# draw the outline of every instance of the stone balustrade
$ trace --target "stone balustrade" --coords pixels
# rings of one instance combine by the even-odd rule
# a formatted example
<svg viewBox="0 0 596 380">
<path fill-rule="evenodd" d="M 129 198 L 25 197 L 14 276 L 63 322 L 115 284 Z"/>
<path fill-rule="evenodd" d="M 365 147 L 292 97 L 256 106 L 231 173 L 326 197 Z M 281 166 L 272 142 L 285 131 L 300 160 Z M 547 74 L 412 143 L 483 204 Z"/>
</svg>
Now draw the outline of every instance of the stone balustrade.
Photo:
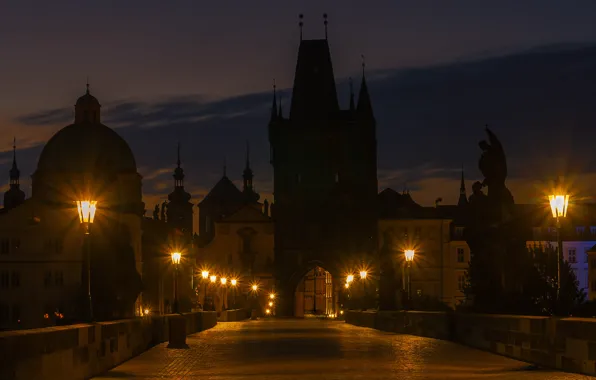
<svg viewBox="0 0 596 380">
<path fill-rule="evenodd" d="M 472 347 L 488 351 L 546 367 L 596 376 L 596 319 L 568 318 L 533 316 L 476 314 L 436 312 L 406 311 L 387 312 L 347 311 L 345 315 L 346 323 L 391 332 L 401 333 L 454 341 Z"/>
<path fill-rule="evenodd" d="M 102 373 L 158 344 L 168 340 L 168 320 L 172 315 L 152 316 L 124 320 L 24 330 L 0 332 L 0 379 L 6 380 L 35 379 L 85 379 Z M 205 330 L 217 325 L 217 312 L 195 312 L 183 314 L 186 320 L 188 334 Z"/>
<path fill-rule="evenodd" d="M 221 312 L 218 318 L 218 322 L 232 322 L 245 320 L 250 318 L 250 311 L 247 309 L 234 309 L 230 310 L 226 310 Z"/>
</svg>

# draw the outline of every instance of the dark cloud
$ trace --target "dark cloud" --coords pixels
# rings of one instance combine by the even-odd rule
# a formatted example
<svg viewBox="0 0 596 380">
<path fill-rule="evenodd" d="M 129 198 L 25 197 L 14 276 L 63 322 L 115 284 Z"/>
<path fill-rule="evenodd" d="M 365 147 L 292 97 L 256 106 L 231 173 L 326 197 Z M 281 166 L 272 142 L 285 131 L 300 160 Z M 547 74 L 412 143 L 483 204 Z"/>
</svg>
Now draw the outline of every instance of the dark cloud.
<svg viewBox="0 0 596 380">
<path fill-rule="evenodd" d="M 488 123 L 502 141 L 508 157 L 511 180 L 533 180 L 566 172 L 589 173 L 594 171 L 593 141 L 596 137 L 596 92 L 593 85 L 596 81 L 596 46 L 563 46 L 548 47 L 510 55 L 419 69 L 387 70 L 368 74 L 369 86 L 378 123 L 379 173 L 381 185 L 401 189 L 406 182 L 410 188 L 456 200 L 460 167 L 465 166 L 468 178 L 479 178 L 477 163 L 480 152 L 477 142 L 485 138 L 484 125 Z M 170 179 L 176 160 L 176 143 L 181 140 L 183 164 L 189 186 L 199 198 L 221 177 L 225 158 L 228 176 L 239 181 L 244 163 L 245 140 L 249 140 L 257 190 L 271 194 L 272 171 L 269 165 L 267 131 L 271 93 L 265 92 L 212 101 L 202 96 L 190 96 L 150 103 L 127 101 L 105 105 L 103 119 L 107 125 L 114 126 L 133 148 L 142 175 L 146 175 L 144 187 L 147 194 L 156 197 Z M 17 122 L 28 125 L 67 123 L 72 119 L 71 110 L 54 110 L 20 117 Z M 22 173 L 32 172 L 39 148 L 18 153 L 28 157 L 22 167 Z M 349 92 L 348 80 L 340 80 L 337 87 L 341 102 L 347 107 Z M 287 114 L 289 89 L 281 92 Z M 443 189 L 448 183 L 454 189 Z"/>
</svg>

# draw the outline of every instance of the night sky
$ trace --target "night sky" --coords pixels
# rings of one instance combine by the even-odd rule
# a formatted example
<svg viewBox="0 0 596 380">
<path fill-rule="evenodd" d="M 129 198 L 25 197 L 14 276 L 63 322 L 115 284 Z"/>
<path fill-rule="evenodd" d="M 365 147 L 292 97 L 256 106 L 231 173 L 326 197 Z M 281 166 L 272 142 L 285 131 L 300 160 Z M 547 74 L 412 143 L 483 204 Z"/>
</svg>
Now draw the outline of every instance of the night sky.
<svg viewBox="0 0 596 380">
<path fill-rule="evenodd" d="M 148 211 L 172 189 L 177 141 L 181 141 L 187 189 L 197 203 L 221 176 L 225 156 L 228 166 L 228 175 L 240 185 L 245 141 L 250 140 L 256 190 L 271 198 L 272 171 L 268 161 L 267 125 L 273 77 L 281 89 L 286 117 L 299 40 L 298 13 L 304 13 L 304 38 L 324 37 L 322 13 L 329 13 L 329 38 L 341 105 L 348 107 L 348 76 L 360 84 L 361 54 L 366 56 L 367 77 L 378 124 L 379 188 L 409 189 L 415 200 L 426 206 L 441 196 L 446 204 L 457 202 L 461 166 L 465 168 L 468 189 L 480 176 L 477 166 L 484 124 L 489 124 L 505 146 L 510 170 L 508 184 L 518 202 L 533 202 L 542 191 L 541 181 L 563 174 L 572 179 L 577 199 L 590 200 L 596 186 L 596 4 L 592 1 L 403 1 L 310 1 L 292 2 L 276 1 L 162 1 L 152 0 L 102 1 L 20 0 L 0 4 L 0 157 L 0 172 L 8 179 L 12 140 L 16 135 L 23 188 L 30 195 L 30 175 L 34 172 L 42 146 L 58 129 L 72 122 L 74 102 L 85 90 L 86 76 L 90 77 L 91 91 L 102 103 L 103 123 L 115 129 L 129 142 L 136 156 Z"/>
</svg>

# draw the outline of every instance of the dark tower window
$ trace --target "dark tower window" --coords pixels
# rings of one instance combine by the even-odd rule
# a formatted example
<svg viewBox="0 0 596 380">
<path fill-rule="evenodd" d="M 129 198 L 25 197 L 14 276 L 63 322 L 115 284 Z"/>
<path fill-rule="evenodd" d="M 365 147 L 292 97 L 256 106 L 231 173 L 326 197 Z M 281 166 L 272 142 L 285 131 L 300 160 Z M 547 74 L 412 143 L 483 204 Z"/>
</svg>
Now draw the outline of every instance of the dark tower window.
<svg viewBox="0 0 596 380">
<path fill-rule="evenodd" d="M 336 173 L 335 176 L 335 182 L 338 183 L 339 183 L 339 173 Z"/>
</svg>

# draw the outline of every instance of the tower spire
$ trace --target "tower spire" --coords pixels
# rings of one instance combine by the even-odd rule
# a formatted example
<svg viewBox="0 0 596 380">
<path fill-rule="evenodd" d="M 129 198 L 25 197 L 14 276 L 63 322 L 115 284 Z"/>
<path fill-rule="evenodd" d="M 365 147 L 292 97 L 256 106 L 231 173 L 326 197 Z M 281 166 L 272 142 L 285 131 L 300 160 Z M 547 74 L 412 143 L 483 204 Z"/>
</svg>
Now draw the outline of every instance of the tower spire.
<svg viewBox="0 0 596 380">
<path fill-rule="evenodd" d="M 374 118 L 373 113 L 372 106 L 366 80 L 365 74 L 365 70 L 366 64 L 364 55 L 361 55 L 362 61 L 362 79 L 358 101 L 357 110 L 360 114 L 366 118 Z"/>
<path fill-rule="evenodd" d="M 227 177 L 227 160 L 225 156 L 224 155 L 223 170 L 223 177 Z"/>
<path fill-rule="evenodd" d="M 11 169 L 9 173 L 9 189 L 4 194 L 4 208 L 8 210 L 13 208 L 23 203 L 25 199 L 25 194 L 20 188 L 19 180 L 20 178 L 20 172 L 17 166 L 16 159 L 16 138 L 13 138 L 13 161 Z"/>
<path fill-rule="evenodd" d="M 86 81 L 86 93 L 87 95 L 91 93 L 90 92 L 89 87 L 90 87 L 89 80 L 89 76 L 87 76 Z"/>
<path fill-rule="evenodd" d="M 300 37 L 300 41 L 302 41 L 303 37 L 303 14 L 299 14 L 299 21 Z"/>
<path fill-rule="evenodd" d="M 282 107 L 282 97 L 280 93 L 279 105 L 278 112 L 278 116 L 280 119 L 283 118 Z"/>
<path fill-rule="evenodd" d="M 324 13 L 323 16 L 324 20 L 325 36 L 326 41 L 328 38 L 328 28 L 327 13 Z"/>
<path fill-rule="evenodd" d="M 460 193 L 458 202 L 458 206 L 463 206 L 467 204 L 468 202 L 466 194 L 465 180 L 464 177 L 464 169 L 462 164 L 461 172 Z"/>
<path fill-rule="evenodd" d="M 173 176 L 175 180 L 175 188 L 183 188 L 183 181 L 185 176 L 182 167 L 181 169 L 180 148 L 180 142 L 178 142 L 177 147 L 177 166 L 174 171 L 174 175 Z"/>
<path fill-rule="evenodd" d="M 251 203 L 258 201 L 259 197 L 256 193 L 254 189 L 253 182 L 254 174 L 250 166 L 250 149 L 249 142 L 247 139 L 246 144 L 246 163 L 245 168 L 243 172 L 243 192 L 246 202 Z"/>
</svg>

